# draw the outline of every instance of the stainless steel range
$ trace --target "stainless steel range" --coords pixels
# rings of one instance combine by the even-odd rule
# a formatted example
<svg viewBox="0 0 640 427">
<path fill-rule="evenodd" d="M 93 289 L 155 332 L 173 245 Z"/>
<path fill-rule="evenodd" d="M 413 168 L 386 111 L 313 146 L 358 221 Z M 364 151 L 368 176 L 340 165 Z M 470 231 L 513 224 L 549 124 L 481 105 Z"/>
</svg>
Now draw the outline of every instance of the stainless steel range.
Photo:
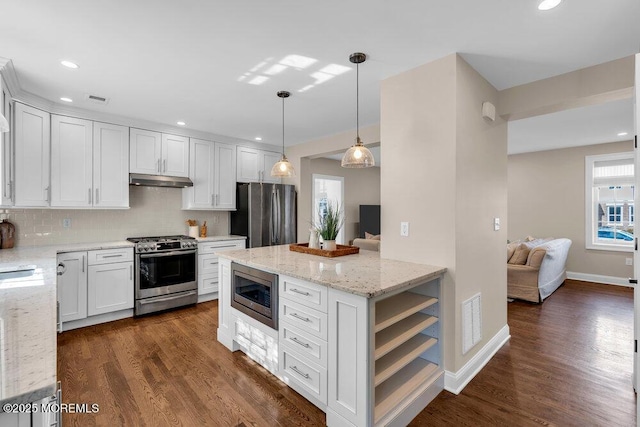
<svg viewBox="0 0 640 427">
<path fill-rule="evenodd" d="M 127 238 L 128 241 L 135 243 L 135 302 L 134 315 L 140 315 L 196 303 L 197 299 L 197 242 L 193 237 L 179 235 L 172 236 Z"/>
</svg>

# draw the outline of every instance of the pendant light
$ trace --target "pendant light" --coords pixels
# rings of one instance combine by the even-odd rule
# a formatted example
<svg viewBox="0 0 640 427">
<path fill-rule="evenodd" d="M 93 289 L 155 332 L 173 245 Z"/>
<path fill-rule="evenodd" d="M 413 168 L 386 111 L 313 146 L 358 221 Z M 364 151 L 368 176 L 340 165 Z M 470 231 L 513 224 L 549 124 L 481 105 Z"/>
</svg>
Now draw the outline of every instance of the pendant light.
<svg viewBox="0 0 640 427">
<path fill-rule="evenodd" d="M 282 157 L 280 161 L 274 164 L 271 171 L 271 176 L 283 178 L 284 177 L 295 177 L 295 171 L 292 165 L 288 160 L 284 152 L 284 99 L 290 96 L 290 92 L 286 91 L 279 91 L 276 95 L 282 99 Z"/>
<path fill-rule="evenodd" d="M 347 168 L 365 168 L 375 166 L 375 161 L 373 156 L 369 149 L 364 146 L 359 136 L 359 64 L 365 62 L 366 58 L 366 54 L 357 52 L 350 55 L 349 61 L 356 64 L 357 81 L 356 88 L 356 126 L 357 124 L 356 131 L 357 135 L 356 140 L 356 144 L 347 150 L 342 159 L 341 166 Z"/>
</svg>

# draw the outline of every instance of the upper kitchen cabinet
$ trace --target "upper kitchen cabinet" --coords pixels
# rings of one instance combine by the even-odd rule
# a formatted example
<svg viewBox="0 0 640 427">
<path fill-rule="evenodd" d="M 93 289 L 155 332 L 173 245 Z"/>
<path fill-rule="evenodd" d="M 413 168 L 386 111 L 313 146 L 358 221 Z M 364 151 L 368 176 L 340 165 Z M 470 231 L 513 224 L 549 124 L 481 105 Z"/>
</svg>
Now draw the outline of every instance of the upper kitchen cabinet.
<svg viewBox="0 0 640 427">
<path fill-rule="evenodd" d="M 11 95 L 6 86 L 2 77 L 0 75 L 0 111 L 10 124 L 10 128 L 9 132 L 0 132 L 0 166 L 2 169 L 0 175 L 0 206 L 9 206 L 13 205 L 13 150 L 11 142 L 14 129 L 13 122 L 13 105 L 11 101 Z"/>
<path fill-rule="evenodd" d="M 93 165 L 92 147 L 93 131 L 93 125 L 91 121 L 57 115 L 53 115 L 51 119 L 51 207 L 91 207 L 93 195 L 92 175 Z"/>
<path fill-rule="evenodd" d="M 93 183 L 94 191 L 93 206 L 100 208 L 129 208 L 129 127 L 94 122 L 93 129 Z"/>
<path fill-rule="evenodd" d="M 214 183 L 214 195 L 215 193 L 214 207 L 218 209 L 229 210 L 236 210 L 236 150 L 235 146 L 215 142 Z"/>
<path fill-rule="evenodd" d="M 130 133 L 130 172 L 143 174 L 185 177 L 189 177 L 189 138 L 149 131 L 131 128 Z"/>
<path fill-rule="evenodd" d="M 51 175 L 52 207 L 85 208 L 129 208 L 128 175 L 129 171 L 128 128 L 125 127 L 61 116 L 53 115 L 51 129 Z"/>
<path fill-rule="evenodd" d="M 191 138 L 190 143 L 190 155 L 189 176 L 193 183 L 193 187 L 183 188 L 183 209 L 208 209 L 235 210 L 235 146 Z"/>
<path fill-rule="evenodd" d="M 44 207 L 49 206 L 50 198 L 50 113 L 16 102 L 14 119 L 15 131 L 15 176 L 15 197 L 14 201 L 16 207 Z"/>
<path fill-rule="evenodd" d="M 271 177 L 270 173 L 273 165 L 279 161 L 281 157 L 280 153 L 237 146 L 237 182 L 256 182 L 279 183 L 281 182 L 280 178 Z"/>
</svg>

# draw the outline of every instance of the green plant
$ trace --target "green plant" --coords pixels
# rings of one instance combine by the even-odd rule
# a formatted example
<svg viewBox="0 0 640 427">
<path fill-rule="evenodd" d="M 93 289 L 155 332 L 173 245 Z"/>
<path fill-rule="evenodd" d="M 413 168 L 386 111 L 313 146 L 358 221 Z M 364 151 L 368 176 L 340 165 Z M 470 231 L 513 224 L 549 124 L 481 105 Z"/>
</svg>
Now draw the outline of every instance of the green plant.
<svg viewBox="0 0 640 427">
<path fill-rule="evenodd" d="M 333 202 L 329 202 L 326 209 L 326 213 L 318 212 L 318 220 L 315 227 L 323 240 L 335 240 L 339 232 L 343 225 L 344 219 L 342 213 L 342 209 L 339 203 L 334 204 Z"/>
</svg>

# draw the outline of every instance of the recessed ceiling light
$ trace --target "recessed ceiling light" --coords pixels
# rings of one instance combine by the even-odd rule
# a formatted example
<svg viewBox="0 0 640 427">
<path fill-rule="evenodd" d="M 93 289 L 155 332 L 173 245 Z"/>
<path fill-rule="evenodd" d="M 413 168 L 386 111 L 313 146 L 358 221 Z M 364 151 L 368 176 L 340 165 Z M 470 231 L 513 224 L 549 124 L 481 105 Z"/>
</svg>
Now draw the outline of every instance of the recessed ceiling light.
<svg viewBox="0 0 640 427">
<path fill-rule="evenodd" d="M 626 132 L 621 132 L 616 135 L 618 136 L 625 136 L 629 134 Z"/>
<path fill-rule="evenodd" d="M 262 141 L 262 137 L 255 137 L 255 140 L 258 141 Z"/>
<path fill-rule="evenodd" d="M 61 63 L 62 65 L 68 68 L 75 69 L 79 68 L 79 67 L 76 63 L 66 60 L 61 61 Z"/>
<path fill-rule="evenodd" d="M 61 97 L 60 100 L 66 102 L 70 103 L 74 101 L 70 98 L 66 97 Z"/>
<path fill-rule="evenodd" d="M 183 121 L 179 121 L 178 120 L 177 125 L 181 126 L 185 126 L 187 124 Z"/>
<path fill-rule="evenodd" d="M 549 10 L 554 8 L 560 4 L 562 0 L 542 0 L 539 5 L 537 9 L 544 11 Z"/>
</svg>

